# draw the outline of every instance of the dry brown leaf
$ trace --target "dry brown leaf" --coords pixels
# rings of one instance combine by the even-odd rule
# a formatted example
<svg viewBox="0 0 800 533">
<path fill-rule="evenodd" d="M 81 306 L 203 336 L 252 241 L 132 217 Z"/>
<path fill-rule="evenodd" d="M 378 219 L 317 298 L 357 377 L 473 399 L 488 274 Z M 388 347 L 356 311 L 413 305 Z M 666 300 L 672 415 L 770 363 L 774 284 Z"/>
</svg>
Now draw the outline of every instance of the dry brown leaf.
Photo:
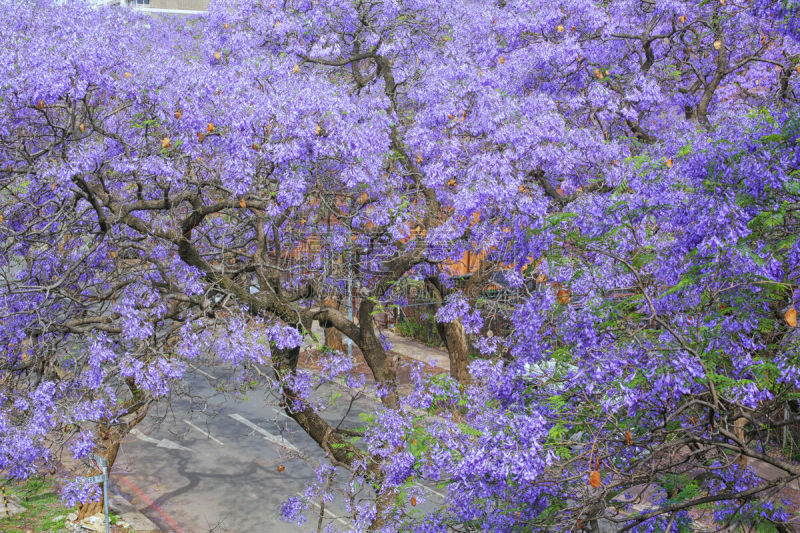
<svg viewBox="0 0 800 533">
<path fill-rule="evenodd" d="M 565 305 L 571 302 L 571 295 L 569 290 L 562 288 L 557 291 L 557 299 L 560 304 Z"/>
<path fill-rule="evenodd" d="M 797 327 L 797 313 L 796 308 L 792 307 L 784 313 L 784 318 L 790 327 Z"/>
</svg>

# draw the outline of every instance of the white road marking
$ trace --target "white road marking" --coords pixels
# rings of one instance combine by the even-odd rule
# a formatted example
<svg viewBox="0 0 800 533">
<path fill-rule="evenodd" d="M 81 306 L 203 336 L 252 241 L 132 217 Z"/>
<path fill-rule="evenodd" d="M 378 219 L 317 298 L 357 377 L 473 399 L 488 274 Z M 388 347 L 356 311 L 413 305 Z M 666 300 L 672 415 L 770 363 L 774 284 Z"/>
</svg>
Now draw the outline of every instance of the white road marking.
<svg viewBox="0 0 800 533">
<path fill-rule="evenodd" d="M 140 440 L 150 443 L 162 448 L 186 451 L 192 452 L 192 450 L 168 439 L 156 439 L 143 434 L 137 427 L 129 431 Z"/>
<path fill-rule="evenodd" d="M 339 522 L 344 526 L 348 526 L 347 522 L 341 518 L 337 516 L 326 508 L 324 512 L 331 518 Z M 312 500 L 309 500 L 309 502 L 318 508 L 322 508 L 319 504 Z M 302 498 L 306 497 L 297 491 L 296 495 Z"/>
<path fill-rule="evenodd" d="M 159 444 L 160 440 L 150 437 L 142 433 L 138 428 L 134 428 L 129 432 L 140 440 L 154 444 Z"/>
<path fill-rule="evenodd" d="M 215 442 L 220 445 L 224 447 L 224 443 L 222 442 L 205 431 L 197 426 L 193 424 L 188 420 L 184 419 L 184 422 L 191 427 Z"/>
<path fill-rule="evenodd" d="M 277 445 L 285 447 L 300 454 L 300 450 L 280 436 L 275 436 L 262 428 L 238 414 L 229 414 L 230 417 L 247 426 L 259 433 L 262 434 L 263 438 Z"/>
<path fill-rule="evenodd" d="M 428 491 L 440 497 L 445 500 L 446 500 L 446 496 L 443 494 L 435 490 L 428 487 L 417 482 L 413 483 L 423 489 Z"/>
<path fill-rule="evenodd" d="M 188 364 L 189 366 L 198 372 L 213 380 L 217 380 L 218 378 L 189 363 Z"/>
<path fill-rule="evenodd" d="M 273 407 L 273 409 L 272 410 L 278 415 L 290 420 L 294 420 L 292 418 L 279 409 Z"/>
<path fill-rule="evenodd" d="M 167 439 L 162 439 L 157 446 L 162 448 L 179 450 L 191 452 L 192 450 L 179 444 L 174 442 Z"/>
</svg>

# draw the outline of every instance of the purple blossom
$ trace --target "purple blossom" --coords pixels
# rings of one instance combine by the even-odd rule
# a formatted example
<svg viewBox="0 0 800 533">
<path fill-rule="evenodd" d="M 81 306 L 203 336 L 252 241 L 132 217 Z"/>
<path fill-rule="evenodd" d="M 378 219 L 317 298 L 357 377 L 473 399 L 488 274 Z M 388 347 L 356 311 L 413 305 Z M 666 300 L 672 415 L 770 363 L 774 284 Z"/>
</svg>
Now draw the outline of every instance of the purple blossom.
<svg viewBox="0 0 800 533">
<path fill-rule="evenodd" d="M 95 447 L 95 437 L 93 433 L 87 431 L 83 431 L 71 441 L 70 447 L 73 455 L 76 459 L 82 459 L 88 457 L 88 455 L 94 451 Z"/>
<path fill-rule="evenodd" d="M 280 513 L 283 520 L 296 523 L 298 525 L 302 525 L 305 521 L 305 517 L 302 513 L 307 509 L 307 505 L 304 500 L 296 497 L 291 497 L 281 505 Z"/>
</svg>

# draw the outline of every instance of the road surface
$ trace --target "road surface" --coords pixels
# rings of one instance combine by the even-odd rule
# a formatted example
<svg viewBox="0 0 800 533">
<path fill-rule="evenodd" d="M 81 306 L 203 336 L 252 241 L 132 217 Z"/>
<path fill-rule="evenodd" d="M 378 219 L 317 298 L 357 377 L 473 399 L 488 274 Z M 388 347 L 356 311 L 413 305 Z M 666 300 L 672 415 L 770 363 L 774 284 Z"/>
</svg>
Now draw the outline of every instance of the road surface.
<svg viewBox="0 0 800 533">
<path fill-rule="evenodd" d="M 290 496 L 298 495 L 317 478 L 313 468 L 320 461 L 327 462 L 321 449 L 303 430 L 258 389 L 249 392 L 247 401 L 216 393 L 214 389 L 231 375 L 232 369 L 197 364 L 188 368 L 185 383 L 186 393 L 167 405 L 157 405 L 144 421 L 125 439 L 112 473 L 112 485 L 163 530 L 186 533 L 221 532 L 231 533 L 316 531 L 320 510 L 318 504 L 312 504 L 306 513 L 307 521 L 302 527 L 282 521 L 279 516 L 280 505 Z M 374 409 L 372 400 L 362 399 L 349 406 L 349 398 L 342 397 L 325 414 L 326 419 L 338 421 L 347 413 L 343 427 L 356 427 L 362 424 L 357 414 Z M 326 504 L 322 530 L 330 524 L 340 531 L 350 531 L 351 523 L 341 501 Z M 426 488 L 423 497 L 418 498 L 420 512 L 442 501 L 443 495 L 434 488 Z M 322 397 L 336 391 L 335 385 L 317 391 Z"/>
</svg>

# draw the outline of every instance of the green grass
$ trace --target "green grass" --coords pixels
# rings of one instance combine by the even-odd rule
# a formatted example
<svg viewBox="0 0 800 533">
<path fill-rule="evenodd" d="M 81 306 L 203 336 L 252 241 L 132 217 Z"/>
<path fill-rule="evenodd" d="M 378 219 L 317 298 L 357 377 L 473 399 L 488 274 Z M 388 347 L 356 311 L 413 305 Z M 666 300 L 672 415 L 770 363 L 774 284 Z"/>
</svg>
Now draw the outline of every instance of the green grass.
<svg viewBox="0 0 800 533">
<path fill-rule="evenodd" d="M 5 516 L 5 508 L 0 501 L 0 531 L 7 533 L 23 533 L 27 531 L 32 531 L 38 533 L 59 533 L 67 531 L 65 524 L 67 514 L 75 510 L 66 507 L 61 501 L 54 483 L 43 477 L 35 477 L 23 482 L 9 482 L 0 479 L 0 484 L 5 484 L 7 496 L 13 495 L 18 497 L 26 511 L 10 518 Z"/>
</svg>

